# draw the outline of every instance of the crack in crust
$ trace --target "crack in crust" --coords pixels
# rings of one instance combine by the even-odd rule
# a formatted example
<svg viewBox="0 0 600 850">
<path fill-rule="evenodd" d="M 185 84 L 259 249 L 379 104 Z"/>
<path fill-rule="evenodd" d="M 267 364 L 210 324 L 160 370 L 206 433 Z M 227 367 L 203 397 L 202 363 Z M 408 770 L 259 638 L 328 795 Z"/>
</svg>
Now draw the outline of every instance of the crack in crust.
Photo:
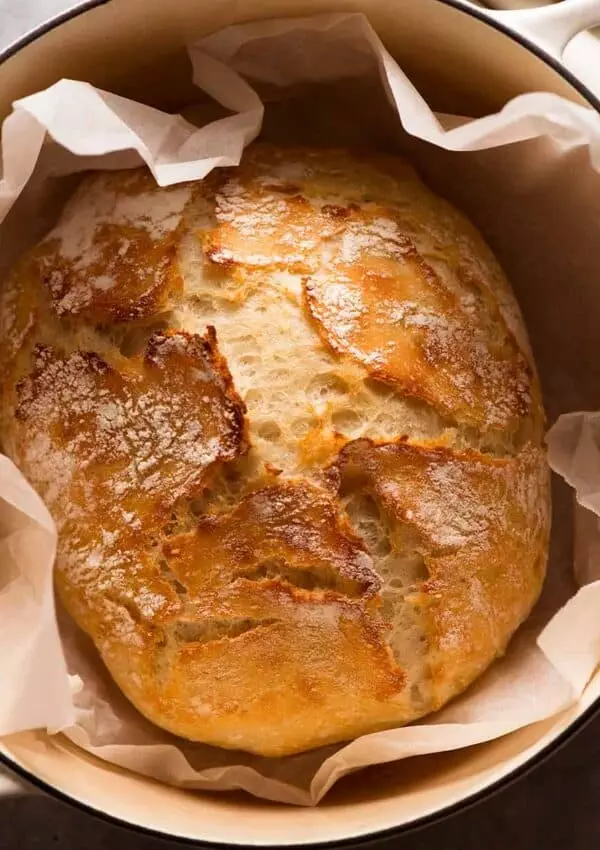
<svg viewBox="0 0 600 850">
<path fill-rule="evenodd" d="M 338 505 L 327 491 L 307 481 L 294 480 L 257 490 L 244 497 L 232 512 L 201 518 L 195 530 L 186 535 L 173 538 L 167 543 L 164 550 L 171 570 L 191 594 L 204 598 L 220 593 L 230 583 L 267 582 L 272 578 L 296 587 L 319 590 L 331 590 L 352 598 L 376 596 L 381 584 L 362 542 L 355 534 L 347 519 L 340 514 Z M 198 569 L 198 562 L 206 565 L 202 571 Z"/>
<path fill-rule="evenodd" d="M 472 681 L 495 657 L 503 652 L 514 627 L 526 618 L 538 596 L 543 579 L 548 542 L 549 475 L 543 449 L 529 444 L 512 458 L 491 457 L 472 450 L 459 451 L 447 447 L 423 446 L 401 443 L 376 444 L 366 439 L 347 444 L 330 471 L 331 479 L 351 492 L 368 492 L 385 513 L 400 539 L 408 539 L 415 553 L 423 559 L 428 576 L 407 591 L 406 599 L 424 619 L 429 640 L 429 659 L 433 704 L 436 708 Z"/>
</svg>

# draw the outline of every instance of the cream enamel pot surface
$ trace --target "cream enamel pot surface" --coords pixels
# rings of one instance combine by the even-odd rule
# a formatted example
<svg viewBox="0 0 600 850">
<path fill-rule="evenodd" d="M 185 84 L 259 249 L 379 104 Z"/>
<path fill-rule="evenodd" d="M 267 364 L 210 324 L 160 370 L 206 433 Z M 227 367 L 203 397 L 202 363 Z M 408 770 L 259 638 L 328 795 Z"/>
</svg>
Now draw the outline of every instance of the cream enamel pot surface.
<svg viewBox="0 0 600 850">
<path fill-rule="evenodd" d="M 563 69 L 557 58 L 569 35 L 593 22 L 590 0 L 567 0 L 571 19 L 562 28 L 544 23 L 537 39 L 535 18 L 520 28 L 529 34 L 521 37 L 511 29 L 518 21 L 494 17 L 455 0 L 370 0 L 368 6 L 359 0 L 254 0 L 244 5 L 208 0 L 200 4 L 192 0 L 91 0 L 49 22 L 0 54 L 0 115 L 6 116 L 13 101 L 65 77 L 84 79 L 99 87 L 146 101 L 149 90 L 157 107 L 173 110 L 192 95 L 183 45 L 197 37 L 241 20 L 312 14 L 329 11 L 367 11 L 373 27 L 385 36 L 386 44 L 433 107 L 440 111 L 477 115 L 495 111 L 514 96 L 526 91 L 547 90 L 600 111 L 600 101 Z M 44 732 L 26 732 L 0 740 L 0 758 L 14 771 L 45 790 L 92 813 L 150 833 L 191 842 L 235 846 L 298 846 L 364 842 L 424 825 L 474 803 L 519 776 L 564 743 L 599 709 L 600 673 L 596 673 L 578 705 L 563 714 L 478 747 L 386 765 L 352 777 L 342 782 L 316 808 L 296 808 L 254 800 L 246 795 L 193 793 L 165 786 L 97 760 L 62 740 L 59 748 Z"/>
</svg>

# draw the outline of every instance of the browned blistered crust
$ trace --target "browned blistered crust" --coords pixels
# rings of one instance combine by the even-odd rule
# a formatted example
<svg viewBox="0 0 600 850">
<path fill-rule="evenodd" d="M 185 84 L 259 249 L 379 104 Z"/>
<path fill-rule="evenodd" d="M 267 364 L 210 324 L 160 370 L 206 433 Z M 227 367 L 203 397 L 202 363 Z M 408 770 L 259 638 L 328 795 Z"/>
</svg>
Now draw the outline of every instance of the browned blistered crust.
<svg viewBox="0 0 600 850">
<path fill-rule="evenodd" d="M 101 173 L 88 179 L 63 212 L 62 230 L 76 231 L 65 240 L 52 230 L 31 255 L 33 270 L 47 289 L 50 307 L 57 316 L 81 316 L 93 322 L 122 322 L 149 317 L 162 311 L 183 286 L 176 263 L 177 246 L 181 233 L 180 213 L 191 197 L 191 188 L 184 186 L 159 188 L 150 173 L 140 169 L 127 172 Z M 139 218 L 156 205 L 161 210 L 155 221 L 140 226 Z M 82 191 L 86 193 L 87 205 L 83 221 L 80 197 Z M 86 239 L 77 237 L 82 231 L 90 236 Z"/>
<path fill-rule="evenodd" d="M 152 548 L 153 538 L 160 533 L 177 503 L 199 492 L 213 464 L 234 459 L 246 450 L 243 402 L 237 397 L 225 362 L 216 349 L 213 328 L 204 339 L 179 332 L 152 335 L 143 354 L 111 365 L 96 353 L 75 351 L 68 356 L 46 346 L 35 347 L 32 373 L 18 383 L 16 456 L 52 505 L 60 530 L 57 582 L 69 607 L 95 638 L 112 629 L 105 615 L 104 602 L 126 601 L 128 614 L 153 620 L 180 606 L 178 598 L 162 575 Z M 106 595 L 101 603 L 96 597 L 100 590 Z"/>
<path fill-rule="evenodd" d="M 548 476 L 544 452 L 529 445 L 513 457 L 494 457 L 471 450 L 459 451 L 443 447 L 425 447 L 403 443 L 376 445 L 367 440 L 349 443 L 340 454 L 335 470 L 346 488 L 369 491 L 393 518 L 411 534 L 413 547 L 423 561 L 429 577 L 409 595 L 409 603 L 422 611 L 429 638 L 434 707 L 440 706 L 472 680 L 487 666 L 488 658 L 482 647 L 501 655 L 514 623 L 526 617 L 543 579 L 548 541 Z"/>
<path fill-rule="evenodd" d="M 288 149 L 252 144 L 237 169 L 219 169 L 203 182 L 160 189 L 144 169 L 86 176 L 53 231 L 17 264 L 0 289 L 0 434 L 6 449 L 44 498 L 60 529 L 55 581 L 62 601 L 81 628 L 91 636 L 116 682 L 138 709 L 159 726 L 190 739 L 276 757 L 415 720 L 459 693 L 498 656 L 539 595 L 544 575 L 549 524 L 548 478 L 542 441 L 543 413 L 535 370 L 514 298 L 495 260 L 470 223 L 424 187 L 409 166 L 398 158 L 336 150 Z M 275 358 L 278 321 L 291 321 L 289 345 L 264 422 L 260 380 L 247 377 Z M 250 302 L 267 321 L 262 335 L 235 336 Z M 324 370 L 299 384 L 304 354 L 295 350 L 298 338 Z"/>
<path fill-rule="evenodd" d="M 307 305 L 326 344 L 356 359 L 365 366 L 373 377 L 399 387 L 407 394 L 421 398 L 462 423 L 483 428 L 513 427 L 529 410 L 530 368 L 506 327 L 499 342 L 489 336 L 472 301 L 445 288 L 435 271 L 418 252 L 410 238 L 403 233 L 402 217 L 392 209 L 370 204 L 366 210 L 350 211 L 340 243 L 340 249 L 309 277 L 306 288 Z M 400 296 L 408 305 L 402 310 L 394 309 L 394 303 Z M 486 319 L 504 325 L 500 312 Z"/>
</svg>

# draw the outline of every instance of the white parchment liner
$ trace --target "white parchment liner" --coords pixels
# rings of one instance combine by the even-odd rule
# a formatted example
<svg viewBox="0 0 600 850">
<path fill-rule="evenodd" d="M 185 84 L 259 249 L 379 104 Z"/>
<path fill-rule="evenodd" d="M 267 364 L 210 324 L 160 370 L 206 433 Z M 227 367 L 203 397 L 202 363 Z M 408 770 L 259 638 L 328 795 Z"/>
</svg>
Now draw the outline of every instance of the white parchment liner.
<svg viewBox="0 0 600 850">
<path fill-rule="evenodd" d="M 35 727 L 58 732 L 101 758 L 169 783 L 200 790 L 242 788 L 260 797 L 301 805 L 314 805 L 341 776 L 362 767 L 426 753 L 450 750 L 489 740 L 567 709 L 577 701 L 600 659 L 600 523 L 587 509 L 600 516 L 600 414 L 569 413 L 600 406 L 600 370 L 593 340 L 600 321 L 600 188 L 600 117 L 592 111 L 547 93 L 521 95 L 496 114 L 475 120 L 435 115 L 391 57 L 361 14 L 339 14 L 235 26 L 210 36 L 190 48 L 195 84 L 232 114 L 199 127 L 196 111 L 174 116 L 75 81 L 62 80 L 45 91 L 19 100 L 2 127 L 3 178 L 0 184 L 0 221 L 18 201 L 4 228 L 3 262 L 18 249 L 25 218 L 43 227 L 44 215 L 26 216 L 27 210 L 41 211 L 56 183 L 46 178 L 91 168 L 124 167 L 146 162 L 161 186 L 204 177 L 213 167 L 237 165 L 244 147 L 279 113 L 271 132 L 282 126 L 298 141 L 311 141 L 311 132 L 351 143 L 365 140 L 408 152 L 430 183 L 471 215 L 494 247 L 515 286 L 526 317 L 543 380 L 550 423 L 562 413 L 549 438 L 551 464 L 578 490 L 580 539 L 574 580 L 569 490 L 556 482 L 552 554 L 545 591 L 533 615 L 514 638 L 507 653 L 468 692 L 424 723 L 365 736 L 350 743 L 283 759 L 266 759 L 180 741 L 147 723 L 119 693 L 88 642 L 67 620 L 58 628 L 51 589 L 56 532 L 48 511 L 10 461 L 0 456 L 0 736 Z M 29 241 L 37 235 L 32 225 L 26 229 Z M 287 113 L 285 96 L 296 97 Z"/>
</svg>

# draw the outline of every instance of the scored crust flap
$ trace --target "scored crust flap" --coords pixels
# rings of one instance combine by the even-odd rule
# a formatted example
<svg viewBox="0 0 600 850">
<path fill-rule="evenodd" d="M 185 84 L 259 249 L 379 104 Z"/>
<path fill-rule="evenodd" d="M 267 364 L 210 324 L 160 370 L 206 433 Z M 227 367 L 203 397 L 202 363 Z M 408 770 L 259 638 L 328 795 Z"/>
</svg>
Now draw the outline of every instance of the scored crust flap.
<svg viewBox="0 0 600 850">
<path fill-rule="evenodd" d="M 217 348 L 213 328 L 203 337 L 177 332 L 153 334 L 142 354 L 110 364 L 101 355 L 76 351 L 70 355 L 48 347 L 37 347 L 32 374 L 17 385 L 15 453 L 22 471 L 35 481 L 49 508 L 59 517 L 58 582 L 75 618 L 97 639 L 111 632 L 111 622 L 119 613 L 119 602 L 151 619 L 178 604 L 152 553 L 154 535 L 164 528 L 179 501 L 199 493 L 213 465 L 232 460 L 247 451 L 244 405 L 233 388 L 229 371 Z"/>
<path fill-rule="evenodd" d="M 118 172 L 107 178 L 105 173 L 85 182 L 67 205 L 57 225 L 40 244 L 31 258 L 32 271 L 48 290 L 51 311 L 60 317 L 77 316 L 96 322 L 111 321 L 120 322 L 151 317 L 165 310 L 180 291 L 182 284 L 176 265 L 176 249 L 185 207 L 192 197 L 192 189 L 184 185 L 165 189 L 158 186 L 149 172 L 129 171 L 126 183 Z M 85 192 L 85 206 L 80 202 Z"/>
<path fill-rule="evenodd" d="M 323 262 L 307 280 L 307 303 L 326 344 L 364 364 L 371 375 L 435 406 L 461 423 L 482 428 L 513 428 L 530 409 L 530 369 L 507 328 L 497 307 L 490 316 L 489 299 L 482 305 L 485 296 L 478 276 L 478 287 L 470 286 L 467 268 L 463 268 L 459 251 L 453 260 L 454 247 L 443 243 L 443 230 L 435 234 L 437 250 L 454 275 L 459 290 L 452 291 L 407 235 L 427 226 L 407 211 L 404 217 L 394 209 L 371 203 L 359 210 L 349 209 L 334 250 L 326 252 Z M 492 335 L 486 325 L 492 321 L 496 327 Z"/>
</svg>

